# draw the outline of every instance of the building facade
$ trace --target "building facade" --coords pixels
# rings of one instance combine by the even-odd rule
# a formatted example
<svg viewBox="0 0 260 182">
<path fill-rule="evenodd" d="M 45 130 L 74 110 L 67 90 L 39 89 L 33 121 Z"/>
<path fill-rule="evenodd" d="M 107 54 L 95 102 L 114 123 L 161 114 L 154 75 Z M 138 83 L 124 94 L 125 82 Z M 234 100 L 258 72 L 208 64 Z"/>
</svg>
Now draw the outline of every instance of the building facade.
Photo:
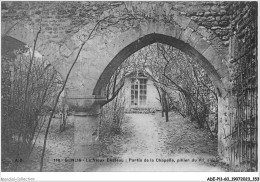
<svg viewBox="0 0 260 182">
<path fill-rule="evenodd" d="M 161 110 L 161 105 L 159 99 L 160 98 L 157 90 L 155 86 L 154 85 L 153 81 L 144 75 L 142 74 L 137 75 L 139 76 L 133 76 L 133 74 L 131 74 L 126 78 L 125 83 L 124 90 L 123 90 L 125 98 L 125 107 L 127 112 L 130 112 L 134 110 Z"/>
</svg>

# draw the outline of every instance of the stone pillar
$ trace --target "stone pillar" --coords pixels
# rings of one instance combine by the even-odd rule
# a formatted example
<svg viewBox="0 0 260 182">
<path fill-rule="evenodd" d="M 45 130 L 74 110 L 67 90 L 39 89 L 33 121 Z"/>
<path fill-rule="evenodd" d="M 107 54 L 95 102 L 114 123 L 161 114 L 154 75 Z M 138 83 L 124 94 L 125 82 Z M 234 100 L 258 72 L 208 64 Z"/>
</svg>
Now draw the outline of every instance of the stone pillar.
<svg viewBox="0 0 260 182">
<path fill-rule="evenodd" d="M 92 171 L 95 166 L 95 163 L 87 162 L 86 163 L 86 159 L 98 158 L 100 146 L 98 138 L 98 128 L 100 112 L 100 104 L 106 100 L 101 97 L 95 97 L 89 98 L 68 98 L 68 105 L 73 106 L 76 111 L 73 117 L 74 121 L 74 161 L 75 159 L 74 166 L 74 172 L 79 172 Z"/>
<path fill-rule="evenodd" d="M 218 154 L 221 159 L 221 161 L 227 163 L 227 165 L 230 161 L 230 147 L 232 140 L 231 141 L 232 136 L 231 135 L 232 131 L 232 127 L 234 123 L 235 111 L 235 105 L 236 101 L 234 97 L 229 94 L 224 98 L 218 98 Z"/>
</svg>

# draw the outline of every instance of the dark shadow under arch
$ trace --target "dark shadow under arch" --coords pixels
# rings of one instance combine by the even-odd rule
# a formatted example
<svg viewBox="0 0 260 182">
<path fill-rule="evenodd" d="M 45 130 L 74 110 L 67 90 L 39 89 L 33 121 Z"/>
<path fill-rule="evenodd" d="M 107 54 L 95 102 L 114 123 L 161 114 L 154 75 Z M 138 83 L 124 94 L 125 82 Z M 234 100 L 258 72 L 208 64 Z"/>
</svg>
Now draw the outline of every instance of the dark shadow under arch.
<svg viewBox="0 0 260 182">
<path fill-rule="evenodd" d="M 13 52 L 15 50 L 26 50 L 27 48 L 26 49 L 26 44 L 12 37 L 8 36 L 5 36 L 1 37 L 1 54 L 4 55 L 11 56 L 12 58 L 16 56 L 15 55 Z"/>
<path fill-rule="evenodd" d="M 220 93 L 224 90 L 220 75 L 217 72 L 211 63 L 200 53 L 194 48 L 187 43 L 173 37 L 155 33 L 153 33 L 144 36 L 133 42 L 121 50 L 112 60 L 107 66 L 99 78 L 93 91 L 93 95 L 102 95 L 102 91 L 106 85 L 109 81 L 111 77 L 118 67 L 124 61 L 131 55 L 144 47 L 157 42 L 160 43 L 166 44 L 174 47 L 189 55 L 192 59 L 198 62 L 206 71 L 208 75 L 211 75 L 211 78 L 214 78 L 214 84 L 218 90 L 220 96 L 224 94 Z"/>
<path fill-rule="evenodd" d="M 27 51 L 30 46 L 29 46 L 25 43 L 15 38 L 6 35 L 6 36 L 1 37 L 1 53 L 2 57 L 4 56 L 13 59 L 17 58 L 16 57 L 14 50 L 15 51 L 21 50 L 21 52 L 26 51 Z M 46 68 L 49 68 L 51 65 L 57 72 L 57 73 L 61 80 L 64 80 L 60 72 L 58 72 L 56 68 L 50 63 L 49 63 L 47 59 L 48 64 Z"/>
</svg>

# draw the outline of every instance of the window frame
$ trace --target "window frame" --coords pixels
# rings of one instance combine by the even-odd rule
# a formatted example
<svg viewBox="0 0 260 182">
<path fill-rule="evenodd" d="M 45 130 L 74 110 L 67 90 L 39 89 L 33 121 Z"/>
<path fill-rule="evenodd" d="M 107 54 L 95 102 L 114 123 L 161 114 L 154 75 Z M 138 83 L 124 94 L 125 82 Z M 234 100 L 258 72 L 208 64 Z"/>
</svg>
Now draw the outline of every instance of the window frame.
<svg viewBox="0 0 260 182">
<path fill-rule="evenodd" d="M 133 78 L 131 79 L 130 96 L 130 102 L 131 106 L 134 106 L 143 107 L 147 106 L 147 85 L 148 79 L 146 78 Z"/>
</svg>

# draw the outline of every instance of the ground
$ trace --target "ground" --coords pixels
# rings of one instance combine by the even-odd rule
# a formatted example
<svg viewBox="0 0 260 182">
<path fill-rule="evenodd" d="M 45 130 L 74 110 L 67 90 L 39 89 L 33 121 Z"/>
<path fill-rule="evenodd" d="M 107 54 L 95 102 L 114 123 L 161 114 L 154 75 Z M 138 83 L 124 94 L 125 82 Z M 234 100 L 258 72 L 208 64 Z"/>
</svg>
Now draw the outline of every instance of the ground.
<svg viewBox="0 0 260 182">
<path fill-rule="evenodd" d="M 203 171 L 226 171 L 226 169 L 221 167 L 218 162 L 215 162 L 217 155 L 217 140 L 211 138 L 210 134 L 205 130 L 197 128 L 195 124 L 175 113 L 170 113 L 170 119 L 168 123 L 160 116 L 160 112 L 155 114 L 127 114 L 122 125 L 122 130 L 120 134 L 114 136 L 104 143 L 98 159 L 104 159 L 105 162 L 99 162 L 92 171 Z M 68 128 L 63 132 L 59 133 L 59 122 L 57 118 L 53 120 L 50 130 L 50 134 L 48 138 L 46 154 L 43 171 L 51 171 L 62 172 L 73 171 L 73 163 L 64 161 L 58 162 L 53 159 L 73 158 L 73 149 L 74 131 L 73 122 L 69 117 Z M 44 130 L 40 135 L 37 143 L 29 161 L 21 164 L 18 171 L 39 171 L 40 158 L 43 144 Z M 114 161 L 107 162 L 107 159 L 122 159 L 123 162 Z"/>
<path fill-rule="evenodd" d="M 226 169 L 221 167 L 217 161 L 217 140 L 211 138 L 210 134 L 205 130 L 197 128 L 195 124 L 175 113 L 170 113 L 170 121 L 166 123 L 163 117 L 162 119 L 159 112 L 154 115 L 148 114 L 127 114 L 123 126 L 121 135 L 114 136 L 103 152 L 103 158 L 116 158 L 123 159 L 123 162 L 109 162 L 100 164 L 95 171 L 203 171 L 226 171 Z"/>
<path fill-rule="evenodd" d="M 59 162 L 55 159 L 73 158 L 74 132 L 74 127 L 73 122 L 69 117 L 66 130 L 60 133 L 60 125 L 59 118 L 53 118 L 49 132 L 44 161 L 43 171 L 48 172 L 68 172 L 73 171 L 73 163 L 63 161 Z M 19 166 L 18 171 L 25 172 L 38 172 L 40 168 L 40 161 L 42 152 L 45 130 L 47 125 L 47 121 L 46 124 L 39 135 L 33 151 L 29 160 L 23 163 Z"/>
</svg>

